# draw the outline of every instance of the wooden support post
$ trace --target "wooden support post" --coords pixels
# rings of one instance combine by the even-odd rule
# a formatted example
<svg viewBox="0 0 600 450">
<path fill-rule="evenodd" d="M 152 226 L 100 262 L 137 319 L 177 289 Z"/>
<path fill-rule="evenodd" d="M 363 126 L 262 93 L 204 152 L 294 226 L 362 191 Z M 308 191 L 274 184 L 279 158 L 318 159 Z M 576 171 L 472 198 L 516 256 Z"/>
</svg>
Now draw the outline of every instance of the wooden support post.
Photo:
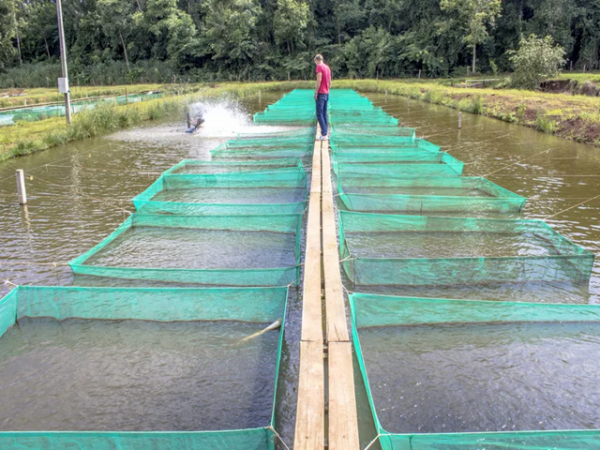
<svg viewBox="0 0 600 450">
<path fill-rule="evenodd" d="M 458 115 L 458 129 L 461 129 L 462 127 L 462 112 L 459 112 Z"/>
<path fill-rule="evenodd" d="M 17 190 L 19 198 L 19 201 L 21 205 L 26 205 L 27 203 L 26 186 L 25 188 L 24 172 L 22 169 L 18 169 L 17 171 L 16 169 L 16 174 Z"/>
<path fill-rule="evenodd" d="M 420 80 L 421 76 L 421 69 L 419 69 L 418 77 Z"/>
<path fill-rule="evenodd" d="M 186 115 L 187 127 L 188 129 L 191 128 L 191 116 L 189 112 L 187 112 Z"/>
</svg>

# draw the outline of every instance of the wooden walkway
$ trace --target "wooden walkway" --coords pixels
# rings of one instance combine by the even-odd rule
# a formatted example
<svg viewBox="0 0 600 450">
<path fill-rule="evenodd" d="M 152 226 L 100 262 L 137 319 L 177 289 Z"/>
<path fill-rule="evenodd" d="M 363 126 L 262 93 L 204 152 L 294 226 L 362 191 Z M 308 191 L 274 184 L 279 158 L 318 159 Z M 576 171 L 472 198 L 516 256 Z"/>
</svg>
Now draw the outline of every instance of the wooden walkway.
<svg viewBox="0 0 600 450">
<path fill-rule="evenodd" d="M 300 349 L 300 367 L 296 427 L 294 450 L 321 450 L 327 447 L 332 450 L 359 450 L 358 428 L 353 366 L 352 345 L 349 336 L 340 270 L 331 175 L 331 166 L 327 141 L 315 141 L 308 215 L 306 251 L 304 269 L 302 327 Z M 325 369 L 327 363 L 328 378 L 326 390 Z M 328 420 L 327 439 L 325 430 L 326 416 Z M 328 402 L 328 414 L 325 409 L 326 393 Z M 323 281 L 325 288 L 324 302 L 322 287 Z"/>
</svg>

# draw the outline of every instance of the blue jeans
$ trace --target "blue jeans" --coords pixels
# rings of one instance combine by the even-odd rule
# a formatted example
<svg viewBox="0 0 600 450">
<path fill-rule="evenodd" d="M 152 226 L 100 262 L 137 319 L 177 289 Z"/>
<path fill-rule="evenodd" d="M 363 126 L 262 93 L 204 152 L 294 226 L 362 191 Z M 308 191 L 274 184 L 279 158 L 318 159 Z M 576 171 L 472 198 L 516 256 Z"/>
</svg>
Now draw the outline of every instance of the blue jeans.
<svg viewBox="0 0 600 450">
<path fill-rule="evenodd" d="M 329 94 L 318 94 L 316 101 L 316 111 L 317 119 L 321 129 L 322 136 L 326 136 L 328 133 L 328 125 L 327 106 L 328 102 Z"/>
</svg>

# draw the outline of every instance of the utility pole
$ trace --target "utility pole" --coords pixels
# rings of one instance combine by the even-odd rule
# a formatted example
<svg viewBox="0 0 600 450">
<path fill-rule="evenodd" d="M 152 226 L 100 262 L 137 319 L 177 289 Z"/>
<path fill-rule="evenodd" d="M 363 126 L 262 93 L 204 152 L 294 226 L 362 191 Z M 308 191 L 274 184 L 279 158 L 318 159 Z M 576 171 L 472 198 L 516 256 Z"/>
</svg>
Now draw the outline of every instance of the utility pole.
<svg viewBox="0 0 600 450">
<path fill-rule="evenodd" d="M 62 71 L 62 78 L 58 79 L 59 88 L 59 92 L 64 94 L 65 98 L 65 109 L 66 121 L 68 125 L 71 124 L 71 114 L 70 95 L 68 77 L 66 46 L 64 34 L 63 20 L 61 0 L 56 0 L 60 47 Z"/>
</svg>

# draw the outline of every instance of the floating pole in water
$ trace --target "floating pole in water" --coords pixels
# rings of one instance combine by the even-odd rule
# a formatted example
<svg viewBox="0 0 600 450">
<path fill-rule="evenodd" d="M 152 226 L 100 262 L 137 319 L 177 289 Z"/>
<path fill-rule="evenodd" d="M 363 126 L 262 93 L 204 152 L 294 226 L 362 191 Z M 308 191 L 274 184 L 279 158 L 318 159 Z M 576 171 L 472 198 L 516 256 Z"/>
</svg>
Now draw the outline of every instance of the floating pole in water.
<svg viewBox="0 0 600 450">
<path fill-rule="evenodd" d="M 462 127 L 462 112 L 459 112 L 458 115 L 458 129 L 461 129 Z"/>
<path fill-rule="evenodd" d="M 279 319 L 274 322 L 262 330 L 258 332 L 244 338 L 239 342 L 244 342 L 259 336 L 267 332 L 273 330 L 278 329 L 280 328 L 282 323 L 282 319 Z"/>
<path fill-rule="evenodd" d="M 16 169 L 17 190 L 19 197 L 19 201 L 21 205 L 25 205 L 27 204 L 27 200 L 25 184 L 24 177 L 24 172 L 22 169 L 18 169 L 17 171 Z"/>
</svg>

